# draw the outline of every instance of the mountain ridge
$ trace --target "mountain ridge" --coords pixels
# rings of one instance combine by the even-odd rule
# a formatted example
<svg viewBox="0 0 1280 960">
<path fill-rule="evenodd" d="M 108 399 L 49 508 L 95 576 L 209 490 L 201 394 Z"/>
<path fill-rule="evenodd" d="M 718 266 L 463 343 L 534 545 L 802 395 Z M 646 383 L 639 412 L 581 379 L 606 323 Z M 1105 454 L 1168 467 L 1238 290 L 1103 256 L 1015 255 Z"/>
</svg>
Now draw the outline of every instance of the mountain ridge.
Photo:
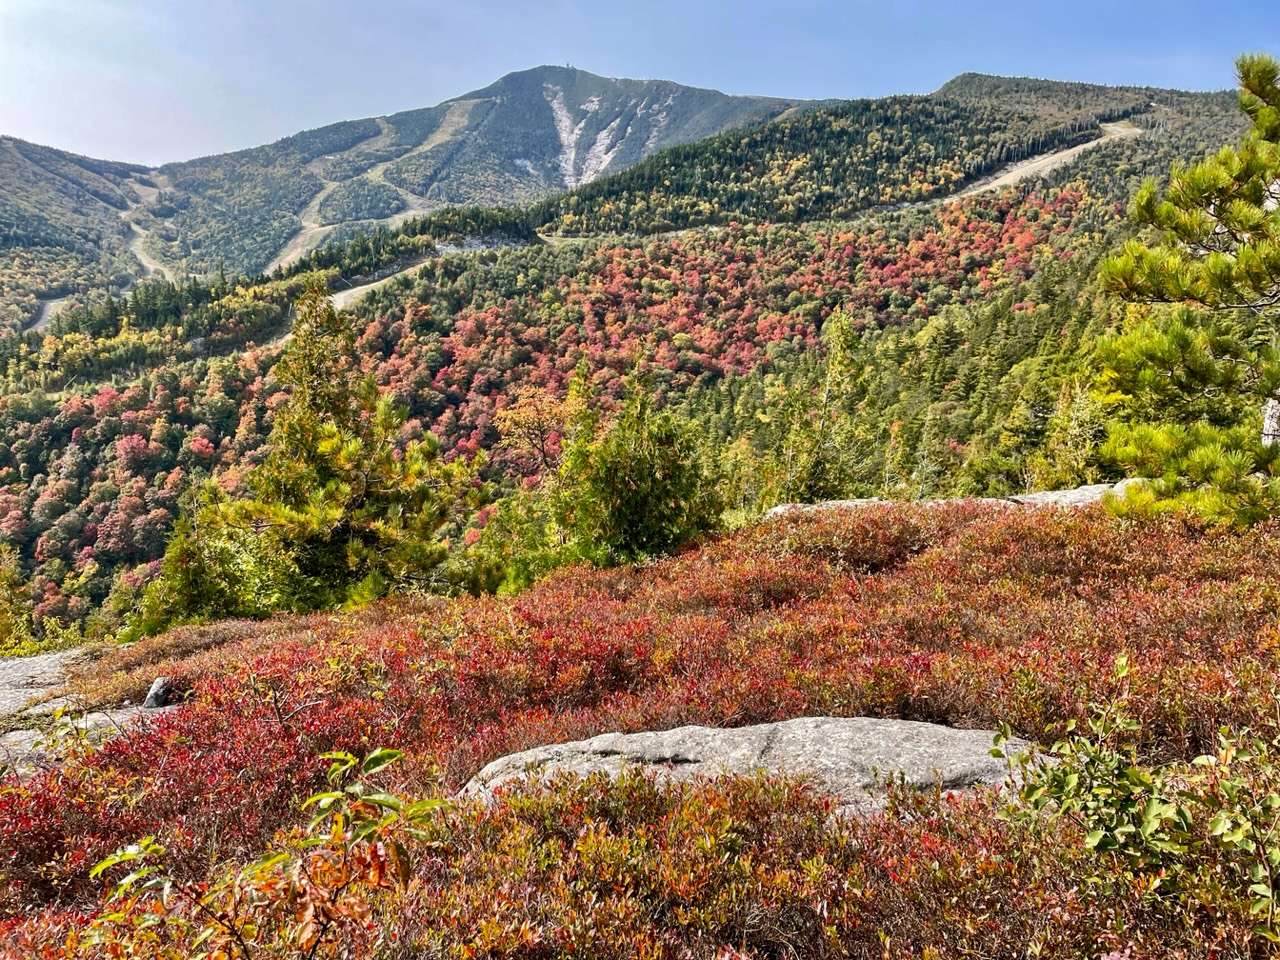
<svg viewBox="0 0 1280 960">
<path fill-rule="evenodd" d="M 541 66 L 507 74 L 488 86 L 425 107 L 322 125 L 254 147 L 150 166 L 95 159 L 8 137 L 0 157 L 0 225 L 0 248 L 48 246 L 69 251 L 94 266 L 85 278 L 111 287 L 146 271 L 147 256 L 175 272 L 257 271 L 287 263 L 338 230 L 365 229 L 451 205 L 495 205 L 539 199 L 625 167 L 662 148 L 775 117 L 803 103 L 790 99 L 734 96 L 668 81 L 606 78 L 573 68 Z M 129 266 L 130 246 L 138 256 L 142 270 Z"/>
<path fill-rule="evenodd" d="M 52 319 L 55 300 L 96 290 L 122 292 L 141 276 L 271 272 L 304 259 L 309 252 L 449 207 L 542 205 L 558 222 L 555 232 L 652 230 L 736 216 L 801 219 L 944 194 L 994 166 L 1096 134 L 1096 122 L 1177 94 L 1150 89 L 962 73 L 930 95 L 832 102 L 734 96 L 664 80 L 607 78 L 574 68 L 543 65 L 507 74 L 490 84 L 431 106 L 315 127 L 260 146 L 151 167 L 92 158 L 0 136 L 0 328 L 30 328 Z M 941 155 L 913 157 L 910 140 L 871 161 L 866 137 L 898 138 L 902 127 L 923 124 L 928 112 L 963 136 L 977 134 L 984 143 L 966 145 L 939 129 Z M 713 201 L 692 196 L 709 174 L 730 183 L 748 160 L 787 194 L 762 206 L 746 203 L 745 183 Z M 916 166 L 925 188 L 889 183 L 883 164 Z M 808 160 L 833 164 L 827 182 L 813 184 L 793 179 Z M 679 208 L 650 217 L 650 196 Z M 673 173 L 685 195 L 669 195 Z"/>
</svg>

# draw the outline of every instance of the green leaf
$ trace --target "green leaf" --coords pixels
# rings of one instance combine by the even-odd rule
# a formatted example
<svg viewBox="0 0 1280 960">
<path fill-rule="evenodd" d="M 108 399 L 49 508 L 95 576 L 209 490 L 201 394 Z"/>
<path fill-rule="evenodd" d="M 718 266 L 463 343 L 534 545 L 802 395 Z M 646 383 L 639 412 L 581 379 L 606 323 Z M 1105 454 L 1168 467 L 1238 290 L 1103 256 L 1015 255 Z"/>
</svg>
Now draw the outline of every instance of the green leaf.
<svg viewBox="0 0 1280 960">
<path fill-rule="evenodd" d="M 370 753 L 362 763 L 361 770 L 363 774 L 370 775 L 399 760 L 403 755 L 402 751 L 386 748 L 379 748 Z"/>
<path fill-rule="evenodd" d="M 391 794 L 384 792 L 375 792 L 364 796 L 361 799 L 366 802 L 384 809 L 389 809 L 399 811 L 403 806 L 403 801 Z"/>
<path fill-rule="evenodd" d="M 405 819 L 412 821 L 419 820 L 449 805 L 448 801 L 442 798 L 431 798 L 416 801 L 406 806 L 402 812 Z"/>
<path fill-rule="evenodd" d="M 344 799 L 345 794 L 339 791 L 329 791 L 315 794 L 305 800 L 302 805 L 301 809 L 306 809 L 311 806 L 315 805 L 322 810 L 327 810 L 338 800 Z"/>
</svg>

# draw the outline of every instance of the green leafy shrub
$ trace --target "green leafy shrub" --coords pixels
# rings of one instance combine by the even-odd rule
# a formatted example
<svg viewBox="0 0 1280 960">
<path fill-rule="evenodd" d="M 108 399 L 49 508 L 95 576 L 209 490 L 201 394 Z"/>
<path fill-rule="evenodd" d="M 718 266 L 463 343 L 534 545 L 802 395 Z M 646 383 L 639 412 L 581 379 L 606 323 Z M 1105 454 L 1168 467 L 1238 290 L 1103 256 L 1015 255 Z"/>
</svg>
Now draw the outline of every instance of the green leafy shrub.
<svg viewBox="0 0 1280 960">
<path fill-rule="evenodd" d="M 285 844 L 239 869 L 225 872 L 214 884 L 189 884 L 164 872 L 164 847 L 148 836 L 101 860 L 90 872 L 93 879 L 128 872 L 115 883 L 108 900 L 109 910 L 82 931 L 72 931 L 67 946 L 68 955 L 192 956 L 250 960 L 257 956 L 346 957 L 357 944 L 368 955 L 386 943 L 369 919 L 372 904 L 407 885 L 412 865 L 406 844 L 422 840 L 446 801 L 436 798 L 407 802 L 375 784 L 376 775 L 403 755 L 398 751 L 378 748 L 361 759 L 343 750 L 325 754 L 329 790 L 312 795 L 301 806 L 315 813 L 306 831 L 295 831 Z"/>
<path fill-rule="evenodd" d="M 1256 920 L 1258 936 L 1280 944 L 1276 897 L 1280 895 L 1280 740 L 1222 729 L 1216 751 L 1187 763 L 1153 764 L 1142 761 L 1129 736 L 1140 727 L 1126 712 L 1123 698 L 1095 711 L 1087 723 L 1087 734 L 1075 733 L 1075 722 L 1068 724 L 1069 735 L 1053 745 L 1044 757 L 1032 763 L 1012 817 L 1026 819 L 1046 815 L 1067 820 L 1079 827 L 1085 849 L 1099 855 L 1094 883 L 1105 890 L 1138 889 L 1192 915 L 1202 907 L 1205 891 L 1211 890 Z M 1127 660 L 1119 661 L 1117 679 L 1123 681 L 1129 669 Z"/>
</svg>

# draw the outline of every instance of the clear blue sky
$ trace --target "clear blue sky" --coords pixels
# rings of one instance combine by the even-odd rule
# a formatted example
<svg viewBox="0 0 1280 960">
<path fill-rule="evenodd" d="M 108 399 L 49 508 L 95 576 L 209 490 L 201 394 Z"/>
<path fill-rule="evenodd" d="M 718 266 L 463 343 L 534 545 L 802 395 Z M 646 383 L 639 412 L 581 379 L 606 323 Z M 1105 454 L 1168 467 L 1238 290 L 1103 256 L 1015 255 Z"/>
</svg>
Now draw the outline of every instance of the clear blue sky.
<svg viewBox="0 0 1280 960">
<path fill-rule="evenodd" d="M 1244 50 L 1280 53 L 1280 21 L 1275 0 L 1020 0 L 877 0 L 762 2 L 755 0 L 360 0 L 0 0 L 0 132 L 100 157 L 156 163 L 253 145 L 324 123 L 428 105 L 487 84 L 507 72 L 545 63 L 571 64 L 608 76 L 657 77 L 732 92 L 811 98 L 872 96 L 930 90 L 963 70 L 1215 90 L 1233 85 L 1232 59 Z"/>
</svg>

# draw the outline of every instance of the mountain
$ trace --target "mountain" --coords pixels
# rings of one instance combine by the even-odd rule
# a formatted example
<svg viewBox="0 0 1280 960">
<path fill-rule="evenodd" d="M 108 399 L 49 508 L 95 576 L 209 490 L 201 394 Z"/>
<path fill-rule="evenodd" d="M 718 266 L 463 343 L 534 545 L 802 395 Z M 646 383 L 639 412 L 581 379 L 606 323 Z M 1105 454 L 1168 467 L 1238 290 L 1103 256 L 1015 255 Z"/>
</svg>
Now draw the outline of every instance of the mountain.
<svg viewBox="0 0 1280 960">
<path fill-rule="evenodd" d="M 914 203 L 944 197 L 1014 163 L 1118 136 L 1138 137 L 1143 131 L 1159 128 L 1159 139 L 1181 135 L 1183 128 L 1212 129 L 1209 145 L 1228 139 L 1240 127 L 1234 99 L 1230 94 L 1188 94 L 1174 91 L 965 74 L 927 96 L 900 96 L 826 104 L 765 124 L 733 130 L 650 156 L 627 170 L 539 203 L 532 216 L 539 229 L 573 235 L 618 232 L 648 233 L 735 220 L 785 222 L 847 217 L 870 208 Z"/>
<path fill-rule="evenodd" d="M 0 143 L 0 329 L 44 328 L 66 294 L 124 289 L 141 276 L 257 272 L 297 263 L 308 252 L 453 205 L 529 205 L 532 227 L 567 234 L 650 232 L 732 220 L 796 221 L 848 216 L 868 208 L 941 198 L 1010 163 L 1104 138 L 1101 123 L 1130 117 L 1136 125 L 1205 129 L 1207 119 L 1234 115 L 1229 96 L 965 74 L 928 96 L 818 103 L 727 95 L 668 82 L 608 79 L 570 68 L 541 67 L 508 75 L 491 85 L 429 108 L 332 124 L 256 148 L 151 168 L 86 158 L 6 137 Z M 1214 127 L 1205 146 L 1229 139 Z"/>
<path fill-rule="evenodd" d="M 660 80 L 608 79 L 568 67 L 541 67 L 508 75 L 484 88 L 431 107 L 329 125 L 251 149 L 150 168 L 81 157 L 10 138 L 0 138 L 0 288 L 10 313 L 32 315 L 37 301 L 95 281 L 107 285 L 154 272 L 254 272 L 287 263 L 337 231 L 342 235 L 449 205 L 506 205 L 539 199 L 625 168 L 660 149 L 783 115 L 801 105 L 795 100 L 732 96 Z M 40 275 L 31 258 L 53 264 Z"/>
<path fill-rule="evenodd" d="M 28 324 L 40 308 L 39 300 L 50 300 L 78 290 L 119 287 L 141 271 L 137 260 L 128 251 L 134 237 L 127 218 L 141 201 L 136 179 L 145 175 L 145 168 L 84 157 L 0 135 L 0 331 Z"/>
<path fill-rule="evenodd" d="M 740 480 L 733 502 L 749 511 L 777 479 L 768 457 L 788 448 L 787 418 L 774 409 L 820 353 L 825 319 L 838 309 L 862 331 L 857 364 L 856 478 L 830 495 L 1018 490 L 1027 482 L 1022 466 L 1045 445 L 1049 423 L 1074 423 L 1059 410 L 1095 337 L 1114 320 L 1092 278 L 1099 252 L 1125 233 L 1123 206 L 1141 181 L 1240 137 L 1242 116 L 1228 95 L 1120 91 L 984 78 L 936 95 L 817 106 L 750 129 L 660 151 L 633 168 L 587 183 L 546 204 L 507 212 L 450 208 L 319 251 L 273 282 L 137 282 L 127 298 L 63 311 L 36 336 L 0 336 L 0 546 L 12 546 L 32 583 L 39 616 L 78 622 L 102 607 L 125 573 L 156 561 L 176 518 L 182 489 L 205 472 L 233 478 L 264 449 L 278 400 L 272 371 L 305 268 L 325 270 L 334 289 L 360 290 L 371 276 L 403 272 L 357 303 L 362 359 L 420 429 L 435 434 L 449 453 L 491 451 L 494 477 L 509 469 L 496 426 L 502 411 L 529 388 L 563 392 L 568 375 L 586 358 L 602 396 L 616 399 L 636 362 L 649 366 L 655 387 L 705 425 L 706 437 L 733 450 Z M 43 173 L 49 220 L 83 208 L 118 245 L 141 208 L 130 195 L 170 203 L 157 172 L 9 144 L 30 178 Z M 511 222 L 525 231 L 568 232 L 561 209 L 581 217 L 574 230 L 624 233 L 431 257 L 433 237 L 484 234 Z M 1044 182 L 986 191 L 978 172 L 1031 152 L 1037 162 L 1000 168 L 995 188 L 1028 171 L 1039 178 L 1046 158 L 1063 161 Z M 705 215 L 685 201 L 716 205 L 704 221 L 737 220 L 737 225 L 637 240 L 632 235 Z M 670 185 L 655 185 L 646 207 L 619 203 L 652 167 L 670 172 Z M 1127 110 L 1125 137 L 1099 135 L 1115 110 Z M 1066 487 L 1082 477 L 1052 474 L 1052 482 Z M 318 142 L 291 147 L 326 156 Z"/>
</svg>

